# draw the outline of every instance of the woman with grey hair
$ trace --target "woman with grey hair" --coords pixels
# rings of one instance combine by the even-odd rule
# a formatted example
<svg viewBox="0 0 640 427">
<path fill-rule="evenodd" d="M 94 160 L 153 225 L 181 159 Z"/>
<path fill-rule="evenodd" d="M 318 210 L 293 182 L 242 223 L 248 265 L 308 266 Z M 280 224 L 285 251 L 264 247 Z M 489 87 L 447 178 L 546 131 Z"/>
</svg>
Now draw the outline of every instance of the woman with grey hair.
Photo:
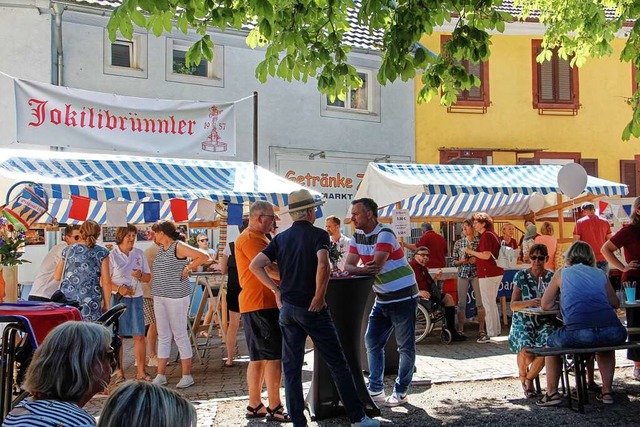
<svg viewBox="0 0 640 427">
<path fill-rule="evenodd" d="M 35 353 L 26 374 L 26 379 L 23 386 L 33 397 L 20 403 L 10 412 L 2 425 L 7 427 L 18 426 L 96 426 L 96 420 L 82 408 L 96 393 L 107 389 L 111 374 L 116 365 L 111 343 L 111 334 L 107 328 L 96 323 L 69 321 L 58 326 L 50 332 Z"/>
<path fill-rule="evenodd" d="M 619 305 L 619 301 L 610 282 L 602 270 L 595 267 L 595 255 L 590 245 L 582 241 L 575 241 L 566 253 L 566 267 L 555 273 L 541 300 L 542 310 L 551 310 L 559 308 L 563 319 L 563 326 L 551 334 L 547 340 L 547 346 L 554 347 L 584 348 L 613 346 L 624 343 L 627 337 L 626 329 L 622 326 L 615 311 Z M 602 381 L 602 392 L 597 395 L 596 399 L 606 404 L 614 404 L 612 386 L 615 367 L 615 351 L 597 352 L 596 357 Z M 545 395 L 537 404 L 541 406 L 555 406 L 562 403 L 562 396 L 557 392 L 559 378 L 561 374 L 561 363 L 560 356 L 547 356 L 545 360 L 547 379 L 547 390 Z M 556 300 L 560 296 L 559 305 Z"/>
<path fill-rule="evenodd" d="M 148 426 L 161 427 L 195 427 L 197 419 L 195 408 L 190 402 L 177 392 L 155 384 L 137 381 L 128 381 L 121 386 L 107 399 L 99 420 L 98 427 L 144 427 Z"/>
</svg>

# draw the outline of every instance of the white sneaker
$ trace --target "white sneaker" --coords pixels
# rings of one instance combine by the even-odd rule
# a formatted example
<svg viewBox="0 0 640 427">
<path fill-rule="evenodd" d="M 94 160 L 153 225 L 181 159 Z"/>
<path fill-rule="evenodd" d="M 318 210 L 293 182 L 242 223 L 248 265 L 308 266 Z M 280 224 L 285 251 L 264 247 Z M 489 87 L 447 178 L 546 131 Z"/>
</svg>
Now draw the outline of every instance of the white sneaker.
<svg viewBox="0 0 640 427">
<path fill-rule="evenodd" d="M 373 402 L 378 403 L 384 403 L 386 400 L 386 396 L 384 390 L 383 390 L 379 392 L 372 392 L 368 389 L 369 394 L 371 397 Z"/>
<path fill-rule="evenodd" d="M 488 343 L 490 342 L 490 338 L 488 335 L 484 334 L 483 335 L 479 335 L 481 336 L 477 339 L 477 343 Z"/>
<path fill-rule="evenodd" d="M 636 380 L 640 381 L 640 367 L 635 367 L 633 371 L 633 378 Z"/>
<path fill-rule="evenodd" d="M 183 375 L 181 379 L 176 386 L 176 388 L 186 388 L 191 386 L 194 385 L 194 380 L 192 376 L 190 375 Z"/>
<path fill-rule="evenodd" d="M 369 418 L 369 417 L 365 415 L 360 421 L 355 423 L 351 423 L 351 427 L 377 427 L 381 425 L 380 421 L 376 419 Z"/>
<path fill-rule="evenodd" d="M 167 379 L 165 375 L 158 374 L 153 380 L 152 383 L 158 385 L 165 385 L 168 383 Z"/>
<path fill-rule="evenodd" d="M 157 358 L 155 357 L 150 357 L 148 363 L 147 361 L 147 366 L 150 367 L 157 367 Z"/>
<path fill-rule="evenodd" d="M 394 391 L 391 396 L 388 397 L 385 402 L 385 406 L 389 407 L 393 407 L 402 405 L 408 402 L 408 397 L 406 393 L 403 395 Z"/>
</svg>

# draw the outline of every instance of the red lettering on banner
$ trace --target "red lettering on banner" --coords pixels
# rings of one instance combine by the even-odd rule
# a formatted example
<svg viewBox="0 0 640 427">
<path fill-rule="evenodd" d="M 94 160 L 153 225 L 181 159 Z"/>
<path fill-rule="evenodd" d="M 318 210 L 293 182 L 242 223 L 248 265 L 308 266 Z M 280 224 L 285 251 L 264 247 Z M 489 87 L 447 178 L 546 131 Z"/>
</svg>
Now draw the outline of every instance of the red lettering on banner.
<svg viewBox="0 0 640 427">
<path fill-rule="evenodd" d="M 304 175 L 298 175 L 294 170 L 290 170 L 285 173 L 285 178 L 300 184 L 307 186 L 318 186 L 326 188 L 342 188 L 349 189 L 353 188 L 353 179 L 345 176 L 339 172 L 334 175 L 330 176 L 326 173 L 322 173 L 319 175 L 312 175 L 311 173 L 307 173 Z M 358 177 L 363 177 L 361 173 Z"/>
<path fill-rule="evenodd" d="M 103 129 L 111 131 L 136 132 L 167 134 L 193 135 L 198 122 L 197 120 L 176 119 L 175 115 L 171 115 L 167 119 L 151 118 L 140 118 L 137 112 L 129 112 L 124 115 L 113 115 L 109 109 L 102 110 L 84 106 L 80 109 L 74 109 L 72 104 L 65 104 L 64 112 L 57 108 L 47 109 L 48 101 L 31 98 L 28 102 L 33 120 L 26 125 L 38 127 L 48 122 L 54 125 L 62 125 L 71 128 L 79 127 L 80 128 Z M 224 130 L 226 126 L 222 123 L 219 128 Z"/>
<path fill-rule="evenodd" d="M 75 118 L 77 114 L 77 112 L 71 110 L 71 104 L 65 104 L 65 126 L 70 127 L 76 127 L 77 123 Z"/>
<path fill-rule="evenodd" d="M 52 124 L 59 125 L 62 121 L 62 115 L 60 110 L 58 109 L 52 109 L 50 112 L 50 120 Z"/>
<path fill-rule="evenodd" d="M 28 123 L 28 126 L 38 127 L 43 124 L 46 118 L 46 105 L 48 101 L 37 100 L 32 98 L 28 102 L 28 106 L 36 105 L 36 107 L 32 109 L 32 115 L 35 119 L 35 122 Z"/>
</svg>

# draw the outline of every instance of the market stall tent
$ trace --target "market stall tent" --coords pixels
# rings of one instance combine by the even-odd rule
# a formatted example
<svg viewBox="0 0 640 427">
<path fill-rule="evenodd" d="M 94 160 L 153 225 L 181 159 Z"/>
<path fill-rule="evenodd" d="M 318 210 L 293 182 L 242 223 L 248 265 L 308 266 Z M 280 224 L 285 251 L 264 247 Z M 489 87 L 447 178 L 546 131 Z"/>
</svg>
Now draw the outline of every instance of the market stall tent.
<svg viewBox="0 0 640 427">
<path fill-rule="evenodd" d="M 61 222 L 75 222 L 68 217 L 71 195 L 88 197 L 91 201 L 88 219 L 92 219 L 100 223 L 106 223 L 105 203 L 109 201 L 128 201 L 128 220 L 135 223 L 143 222 L 142 202 L 155 200 L 161 202 L 161 218 L 171 219 L 167 201 L 174 199 L 184 199 L 188 202 L 190 222 L 199 219 L 195 216 L 197 200 L 202 199 L 237 204 L 259 200 L 266 200 L 280 207 L 286 206 L 289 193 L 302 187 L 265 169 L 247 162 L 214 161 L 187 159 L 176 159 L 78 153 L 0 149 L 0 176 L 14 182 L 30 182 L 49 199 L 49 215 Z M 312 192 L 318 198 L 322 197 L 318 192 Z"/>
<path fill-rule="evenodd" d="M 589 176 L 584 193 L 572 201 L 561 194 L 558 184 L 558 174 L 563 165 L 445 165 L 369 163 L 355 198 L 369 197 L 375 200 L 380 207 L 379 216 L 387 219 L 395 208 L 408 209 L 410 216 L 414 219 L 438 218 L 444 220 L 469 218 L 474 212 L 483 211 L 496 218 L 517 219 L 531 213 L 529 199 L 536 194 L 544 197 L 546 207 L 537 213 L 541 216 L 557 210 L 563 210 L 575 203 L 601 196 L 624 196 L 628 191 L 626 185 Z"/>
</svg>

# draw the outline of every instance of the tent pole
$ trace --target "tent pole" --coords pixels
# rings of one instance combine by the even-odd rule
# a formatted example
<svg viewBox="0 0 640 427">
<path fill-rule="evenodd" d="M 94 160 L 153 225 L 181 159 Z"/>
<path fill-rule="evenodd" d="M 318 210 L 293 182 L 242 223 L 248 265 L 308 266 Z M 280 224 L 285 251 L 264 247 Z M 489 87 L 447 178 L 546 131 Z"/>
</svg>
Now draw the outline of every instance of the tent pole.
<svg viewBox="0 0 640 427">
<path fill-rule="evenodd" d="M 254 90 L 253 95 L 253 161 L 254 165 L 258 165 L 258 92 Z"/>
<path fill-rule="evenodd" d="M 559 236 L 560 240 L 564 239 L 564 219 L 563 214 L 562 197 L 563 196 L 559 193 L 556 194 L 557 199 L 558 211 L 558 220 Z"/>
</svg>

